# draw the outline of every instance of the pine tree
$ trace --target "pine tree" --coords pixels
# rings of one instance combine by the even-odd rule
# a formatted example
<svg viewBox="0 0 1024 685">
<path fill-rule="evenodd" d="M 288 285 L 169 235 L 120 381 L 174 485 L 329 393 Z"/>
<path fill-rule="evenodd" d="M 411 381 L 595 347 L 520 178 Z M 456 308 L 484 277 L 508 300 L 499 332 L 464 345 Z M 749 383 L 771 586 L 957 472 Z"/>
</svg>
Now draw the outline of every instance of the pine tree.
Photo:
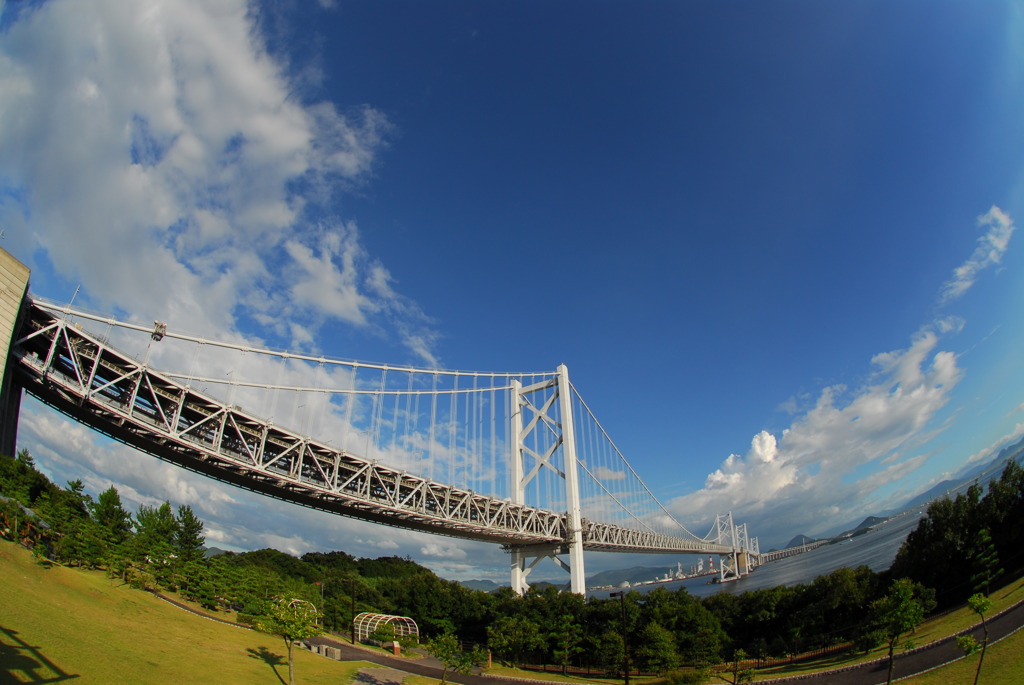
<svg viewBox="0 0 1024 685">
<path fill-rule="evenodd" d="M 178 507 L 176 523 L 175 542 L 176 553 L 179 559 L 184 562 L 197 562 L 203 559 L 205 538 L 202 534 L 204 524 L 193 512 L 189 505 L 183 505 Z"/>
<path fill-rule="evenodd" d="M 95 520 L 101 527 L 108 542 L 114 545 L 119 545 L 125 542 L 131 532 L 132 526 L 132 518 L 130 513 L 124 509 L 120 496 L 115 487 L 111 485 L 108 489 L 100 494 L 97 501 L 92 505 L 92 513 Z"/>
</svg>

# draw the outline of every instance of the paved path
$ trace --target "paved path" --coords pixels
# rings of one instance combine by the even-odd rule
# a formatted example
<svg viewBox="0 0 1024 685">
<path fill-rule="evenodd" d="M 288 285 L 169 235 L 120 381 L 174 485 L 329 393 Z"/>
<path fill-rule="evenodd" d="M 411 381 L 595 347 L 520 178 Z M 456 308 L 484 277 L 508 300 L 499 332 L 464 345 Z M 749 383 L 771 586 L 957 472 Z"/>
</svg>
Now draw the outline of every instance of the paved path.
<svg viewBox="0 0 1024 685">
<path fill-rule="evenodd" d="M 888 658 L 825 672 L 758 682 L 763 683 L 792 683 L 796 685 L 873 685 L 886 682 L 888 673 Z M 962 658 L 964 654 L 957 645 L 955 636 L 951 636 L 896 656 L 894 670 L 894 679 L 904 678 L 924 672 Z M 1019 630 L 1024 624 L 1024 601 L 997 615 L 988 619 L 989 645 Z M 979 626 L 963 633 L 973 635 L 980 641 L 983 636 L 983 629 Z"/>
<path fill-rule="evenodd" d="M 331 637 L 323 635 L 307 639 L 307 643 L 326 645 L 339 649 L 341 653 L 341 659 L 345 661 L 369 661 L 376 664 L 407 673 L 426 676 L 440 680 L 443 665 L 431 657 L 411 659 L 393 657 L 358 647 Z M 494 676 L 468 675 L 449 672 L 448 681 L 465 685 L 495 685 L 495 681 L 504 680 L 511 682 L 522 682 L 522 679 L 503 678 Z"/>
</svg>

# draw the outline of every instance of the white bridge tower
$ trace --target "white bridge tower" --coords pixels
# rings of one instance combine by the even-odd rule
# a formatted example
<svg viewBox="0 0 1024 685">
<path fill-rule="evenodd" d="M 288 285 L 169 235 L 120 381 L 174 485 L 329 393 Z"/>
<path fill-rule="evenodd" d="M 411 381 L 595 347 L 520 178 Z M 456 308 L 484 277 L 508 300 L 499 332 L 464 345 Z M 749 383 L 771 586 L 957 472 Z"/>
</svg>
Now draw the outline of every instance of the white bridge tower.
<svg viewBox="0 0 1024 685">
<path fill-rule="evenodd" d="M 513 590 L 522 596 L 528 589 L 527 576 L 539 562 L 548 557 L 570 573 L 570 591 L 582 595 L 586 591 L 578 465 L 572 407 L 572 392 L 565 364 L 559 366 L 554 378 L 524 387 L 517 380 L 512 383 L 511 421 L 510 432 L 512 439 L 511 499 L 514 504 L 525 504 L 526 487 L 543 468 L 552 469 L 564 482 L 566 517 L 566 531 L 562 543 L 524 546 L 511 545 L 507 547 L 511 554 L 511 581 Z M 568 563 L 559 556 L 568 554 Z M 531 462 L 527 471 L 527 456 Z"/>
</svg>

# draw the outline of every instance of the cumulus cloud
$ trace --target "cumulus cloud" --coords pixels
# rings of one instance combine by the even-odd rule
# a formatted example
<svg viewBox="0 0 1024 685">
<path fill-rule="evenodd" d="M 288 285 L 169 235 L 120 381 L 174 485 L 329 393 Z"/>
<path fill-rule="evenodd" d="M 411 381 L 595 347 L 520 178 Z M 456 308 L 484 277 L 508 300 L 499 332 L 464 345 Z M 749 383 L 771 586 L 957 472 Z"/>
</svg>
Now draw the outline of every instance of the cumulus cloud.
<svg viewBox="0 0 1024 685">
<path fill-rule="evenodd" d="M 467 554 L 465 550 L 454 544 L 445 544 L 432 542 L 422 546 L 420 552 L 423 556 L 442 559 L 459 560 L 467 559 Z"/>
<path fill-rule="evenodd" d="M 746 455 L 731 454 L 707 479 L 701 491 L 674 500 L 667 506 L 680 520 L 701 521 L 718 513 L 733 511 L 739 522 L 771 513 L 772 529 L 755 531 L 762 536 L 790 534 L 796 528 L 816 533 L 846 522 L 853 512 L 859 512 L 876 489 L 913 471 L 925 462 L 923 454 L 908 459 L 907 452 L 933 434 L 929 428 L 963 374 L 951 352 L 937 350 L 939 335 L 929 327 L 915 335 L 907 348 L 879 354 L 872 359 L 873 372 L 868 385 L 851 392 L 839 385 L 823 389 L 814 407 L 799 417 L 779 437 L 765 430 L 754 437 Z"/>
<path fill-rule="evenodd" d="M 393 335 L 422 360 L 436 361 L 432 323 L 398 293 L 380 290 L 382 266 L 363 252 L 355 224 L 336 219 L 338 191 L 359 186 L 373 174 L 392 128 L 385 114 L 367 105 L 345 109 L 333 102 L 302 102 L 301 88 L 281 61 L 270 55 L 245 0 L 142 0 L 130 3 L 101 0 L 88 4 L 54 1 L 20 14 L 7 7 L 0 58 L 0 215 L 12 252 L 35 256 L 35 277 L 51 267 L 63 280 L 83 283 L 82 298 L 98 308 L 179 322 L 208 335 L 237 333 L 240 319 L 261 321 L 281 345 L 309 346 L 318 327 L 332 321 L 369 328 L 374 335 Z M 282 293 L 289 293 L 302 304 L 285 308 Z"/>
<path fill-rule="evenodd" d="M 980 272 L 992 266 L 999 264 L 1008 247 L 1010 239 L 1015 229 L 1012 219 L 998 207 L 993 205 L 988 212 L 978 218 L 978 225 L 988 229 L 978 240 L 978 244 L 969 259 L 955 269 L 952 276 L 943 286 L 940 298 L 941 303 L 945 304 L 960 297 L 973 286 Z"/>
<path fill-rule="evenodd" d="M 398 550 L 400 547 L 398 543 L 389 537 L 385 537 L 377 539 L 364 539 L 360 538 L 355 540 L 356 543 L 366 546 L 366 547 L 378 549 L 382 551 L 389 551 Z"/>
</svg>

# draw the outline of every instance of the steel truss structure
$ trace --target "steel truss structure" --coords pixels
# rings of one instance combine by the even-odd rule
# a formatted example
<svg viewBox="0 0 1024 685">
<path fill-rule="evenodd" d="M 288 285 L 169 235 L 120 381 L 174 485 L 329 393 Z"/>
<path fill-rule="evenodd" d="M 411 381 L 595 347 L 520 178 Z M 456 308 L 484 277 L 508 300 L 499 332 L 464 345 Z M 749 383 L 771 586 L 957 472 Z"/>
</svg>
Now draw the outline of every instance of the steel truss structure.
<svg viewBox="0 0 1024 685">
<path fill-rule="evenodd" d="M 173 464 L 252 491 L 327 512 L 413 530 L 501 544 L 512 554 L 513 589 L 524 593 L 528 573 L 541 559 L 552 558 L 571 573 L 571 590 L 584 593 L 583 549 L 620 552 L 736 554 L 739 542 L 729 514 L 727 530 L 724 519 L 714 539 L 680 537 L 587 520 L 582 517 L 568 375 L 563 365 L 550 380 L 525 387 L 513 380 L 511 435 L 517 437 L 512 459 L 512 501 L 498 499 L 395 469 L 278 426 L 201 392 L 152 368 L 68 321 L 68 316 L 97 317 L 35 301 L 26 295 L 24 311 L 8 356 L 17 362 L 17 383 L 43 402 L 106 435 Z M 566 512 L 557 512 L 525 504 L 524 490 L 542 467 L 555 471 L 565 482 Z M 167 335 L 166 327 L 158 322 L 150 334 L 154 343 Z M 540 452 L 528 446 L 528 437 L 542 434 Z M 744 550 L 757 542 L 743 539 Z M 569 564 L 558 558 L 568 553 Z M 528 472 L 525 458 L 533 459 Z"/>
<path fill-rule="evenodd" d="M 33 303 L 11 351 L 19 363 L 21 385 L 40 400 L 107 435 L 174 464 L 250 490 L 325 511 L 399 527 L 502 544 L 560 542 L 566 538 L 564 517 L 557 513 L 489 497 L 393 469 L 276 426 L 168 378 Z"/>
</svg>

